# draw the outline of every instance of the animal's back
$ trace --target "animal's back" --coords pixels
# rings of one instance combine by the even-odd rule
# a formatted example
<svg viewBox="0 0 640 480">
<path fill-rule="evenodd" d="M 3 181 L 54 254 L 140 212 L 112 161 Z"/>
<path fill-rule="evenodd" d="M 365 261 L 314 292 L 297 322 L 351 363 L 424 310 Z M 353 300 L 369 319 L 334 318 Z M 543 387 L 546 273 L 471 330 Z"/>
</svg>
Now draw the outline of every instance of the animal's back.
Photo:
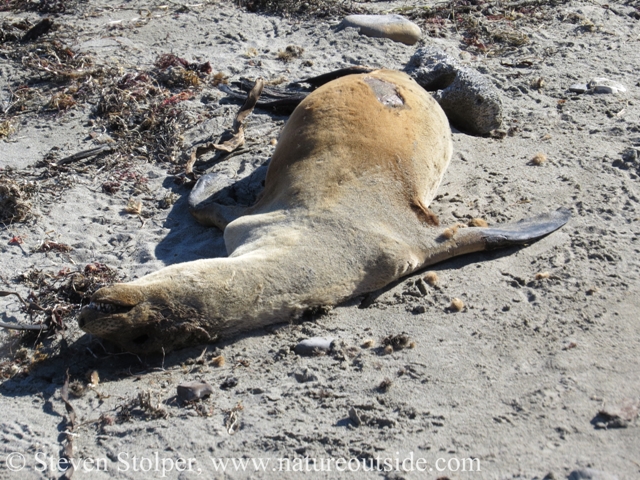
<svg viewBox="0 0 640 480">
<path fill-rule="evenodd" d="M 307 97 L 296 109 L 283 130 L 269 168 L 262 197 L 256 206 L 256 210 L 303 207 L 317 209 L 330 209 L 357 191 L 386 196 L 389 202 L 398 202 L 419 212 L 425 210 L 433 197 L 451 157 L 451 135 L 447 118 L 435 100 L 406 74 L 394 71 L 379 70 L 372 73 L 346 76 L 322 86 Z"/>
</svg>

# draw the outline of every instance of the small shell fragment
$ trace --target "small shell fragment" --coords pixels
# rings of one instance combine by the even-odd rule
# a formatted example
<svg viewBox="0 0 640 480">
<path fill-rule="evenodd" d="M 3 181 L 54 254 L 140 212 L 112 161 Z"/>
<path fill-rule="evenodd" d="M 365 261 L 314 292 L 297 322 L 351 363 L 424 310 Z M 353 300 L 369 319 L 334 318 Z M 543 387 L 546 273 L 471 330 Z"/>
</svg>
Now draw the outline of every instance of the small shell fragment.
<svg viewBox="0 0 640 480">
<path fill-rule="evenodd" d="M 131 197 L 128 201 L 126 208 L 125 206 L 125 211 L 130 214 L 137 215 L 139 215 L 142 211 L 142 202 L 136 200 L 132 198 Z"/>
</svg>

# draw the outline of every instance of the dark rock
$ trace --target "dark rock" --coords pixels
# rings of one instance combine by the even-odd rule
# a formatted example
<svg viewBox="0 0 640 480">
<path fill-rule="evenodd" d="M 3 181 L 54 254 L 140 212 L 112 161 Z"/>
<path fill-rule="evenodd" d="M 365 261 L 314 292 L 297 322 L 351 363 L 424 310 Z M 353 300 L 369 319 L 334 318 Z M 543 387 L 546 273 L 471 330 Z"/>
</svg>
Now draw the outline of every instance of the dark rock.
<svg viewBox="0 0 640 480">
<path fill-rule="evenodd" d="M 186 382 L 177 386 L 177 392 L 178 398 L 184 402 L 191 402 L 205 397 L 211 395 L 214 391 L 212 386 L 206 382 L 192 381 L 194 382 Z"/>
<path fill-rule="evenodd" d="M 436 91 L 433 95 L 445 112 L 451 123 L 461 129 L 476 134 L 485 135 L 501 126 L 503 113 L 501 99 L 497 90 L 491 82 L 477 71 L 463 67 L 452 57 L 434 47 L 425 47 L 417 50 L 405 69 L 422 87 L 429 91 Z"/>
</svg>

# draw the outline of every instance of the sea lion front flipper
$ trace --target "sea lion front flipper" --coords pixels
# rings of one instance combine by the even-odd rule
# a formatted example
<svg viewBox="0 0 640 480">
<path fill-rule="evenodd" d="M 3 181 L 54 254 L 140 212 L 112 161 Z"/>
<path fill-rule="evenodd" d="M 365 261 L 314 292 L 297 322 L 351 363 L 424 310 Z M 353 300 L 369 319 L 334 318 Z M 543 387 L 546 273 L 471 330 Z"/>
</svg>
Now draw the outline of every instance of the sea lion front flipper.
<svg viewBox="0 0 640 480">
<path fill-rule="evenodd" d="M 267 166 L 263 165 L 257 168 L 251 175 L 233 183 L 229 178 L 214 172 L 201 177 L 196 184 L 189 195 L 188 203 L 190 212 L 198 222 L 206 226 L 215 226 L 224 231 L 227 224 L 245 214 L 248 207 L 254 203 L 263 189 Z"/>
<path fill-rule="evenodd" d="M 196 208 L 190 208 L 190 212 L 199 223 L 205 226 L 214 226 L 223 231 L 229 223 L 230 223 L 243 215 L 248 207 L 243 207 L 224 205 L 213 202 L 208 202 L 205 206 L 200 205 Z"/>
<path fill-rule="evenodd" d="M 567 223 L 571 215 L 568 209 L 561 208 L 553 212 L 522 220 L 516 223 L 500 225 L 493 227 L 474 227 L 457 229 L 451 237 L 447 238 L 442 235 L 426 248 L 426 257 L 420 268 L 426 267 L 453 257 L 469 253 L 531 243 L 536 241 L 555 231 Z"/>
</svg>

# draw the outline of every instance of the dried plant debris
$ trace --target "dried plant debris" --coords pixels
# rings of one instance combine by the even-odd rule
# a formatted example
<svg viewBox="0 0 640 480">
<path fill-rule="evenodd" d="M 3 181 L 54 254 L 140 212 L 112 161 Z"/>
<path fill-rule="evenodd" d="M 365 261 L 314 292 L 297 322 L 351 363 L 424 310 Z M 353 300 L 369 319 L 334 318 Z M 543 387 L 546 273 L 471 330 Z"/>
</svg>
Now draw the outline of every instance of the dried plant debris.
<svg viewBox="0 0 640 480">
<path fill-rule="evenodd" d="M 393 351 L 397 351 L 402 350 L 408 348 L 415 348 L 416 344 L 407 334 L 403 333 L 396 335 L 390 335 L 384 338 L 380 343 L 385 347 L 390 347 Z"/>
<path fill-rule="evenodd" d="M 388 378 L 384 378 L 386 379 L 383 379 L 379 385 L 378 384 L 377 390 L 383 393 L 385 393 L 389 391 L 393 384 L 392 380 Z"/>
<path fill-rule="evenodd" d="M 353 422 L 354 426 L 358 427 L 362 425 L 366 425 L 370 427 L 379 428 L 392 428 L 396 426 L 396 420 L 377 416 L 375 411 L 377 407 L 370 405 L 357 405 L 350 408 L 348 412 L 349 419 Z"/>
<path fill-rule="evenodd" d="M 96 112 L 113 138 L 118 140 L 124 152 L 132 152 L 145 146 L 160 161 L 176 161 L 181 147 L 182 133 L 188 128 L 202 119 L 190 113 L 184 103 L 192 98 L 196 89 L 200 88 L 203 83 L 209 81 L 213 84 L 224 82 L 225 76 L 210 76 L 212 69 L 208 62 L 199 64 L 190 62 L 172 54 L 162 54 L 155 62 L 156 68 L 148 71 L 129 72 L 104 85 L 97 103 Z"/>
<path fill-rule="evenodd" d="M 598 428 L 626 428 L 637 419 L 640 409 L 640 400 L 627 398 L 617 403 L 607 404 L 603 405 L 592 423 Z"/>
<path fill-rule="evenodd" d="M 299 46 L 293 45 L 289 45 L 283 50 L 278 51 L 277 56 L 278 59 L 286 63 L 290 62 L 294 59 L 301 57 L 304 51 L 304 48 Z"/>
<path fill-rule="evenodd" d="M 502 54 L 528 44 L 530 40 L 527 34 L 521 30 L 526 25 L 539 24 L 541 20 L 554 18 L 557 12 L 556 6 L 568 2 L 568 0 L 542 0 L 538 1 L 492 2 L 484 0 L 454 0 L 431 5 L 404 6 L 394 9 L 391 13 L 402 14 L 422 27 L 432 37 L 444 37 L 450 32 L 459 32 L 463 37 L 463 45 L 468 50 L 489 56 Z"/>
<path fill-rule="evenodd" d="M 32 11 L 49 14 L 70 13 L 76 2 L 73 0 L 7 0 L 0 5 L 0 11 Z"/>
<path fill-rule="evenodd" d="M 0 223 L 8 224 L 16 222 L 23 222 L 27 219 L 32 207 L 29 200 L 36 189 L 35 184 L 28 182 L 19 182 L 9 178 L 3 178 L 0 172 Z"/>
<path fill-rule="evenodd" d="M 231 435 L 235 433 L 239 430 L 241 426 L 240 417 L 240 413 L 244 408 L 240 402 L 237 405 L 227 412 L 227 417 L 225 421 L 225 425 L 227 432 Z"/>
<path fill-rule="evenodd" d="M 12 122 L 8 120 L 3 120 L 5 121 L 0 121 L 0 139 L 8 137 L 13 133 L 15 132 L 15 128 L 13 126 Z"/>
<path fill-rule="evenodd" d="M 71 246 L 62 243 L 54 242 L 50 240 L 45 240 L 34 252 L 46 252 L 55 251 L 63 253 L 71 252 L 72 248 Z"/>
<path fill-rule="evenodd" d="M 165 70 L 171 67 L 180 67 L 186 70 L 199 72 L 205 74 L 209 74 L 213 72 L 210 62 L 199 63 L 190 62 L 173 54 L 161 54 L 155 62 L 156 67 L 161 70 Z"/>
<path fill-rule="evenodd" d="M 18 276 L 17 281 L 29 288 L 31 292 L 27 298 L 27 305 L 23 306 L 24 311 L 33 317 L 44 315 L 43 324 L 53 331 L 60 331 L 66 329 L 66 323 L 86 304 L 93 293 L 103 286 L 114 283 L 119 278 L 116 272 L 107 266 L 96 262 L 74 271 L 67 268 L 61 270 L 56 273 L 42 271 L 34 268 Z M 48 242 L 60 248 L 67 245 Z"/>
<path fill-rule="evenodd" d="M 22 347 L 16 350 L 13 359 L 7 359 L 0 363 L 0 379 L 5 380 L 3 379 L 11 378 L 17 375 L 25 375 L 29 373 L 33 367 L 37 366 L 41 362 L 49 358 L 49 354 L 44 352 L 42 343 L 38 343 L 34 349 Z"/>
<path fill-rule="evenodd" d="M 251 12 L 264 12 L 287 17 L 291 16 L 296 17 L 300 16 L 322 18 L 335 17 L 358 13 L 364 13 L 363 9 L 356 6 L 355 3 L 349 0 L 318 0 L 314 1 L 302 0 L 236 0 L 237 4 Z"/>
<path fill-rule="evenodd" d="M 139 393 L 137 397 L 131 399 L 127 402 L 116 407 L 118 411 L 117 416 L 118 423 L 124 423 L 136 418 L 147 420 L 165 418 L 169 415 L 167 411 L 161 404 L 160 401 L 155 399 L 151 391 L 144 391 Z"/>
</svg>

